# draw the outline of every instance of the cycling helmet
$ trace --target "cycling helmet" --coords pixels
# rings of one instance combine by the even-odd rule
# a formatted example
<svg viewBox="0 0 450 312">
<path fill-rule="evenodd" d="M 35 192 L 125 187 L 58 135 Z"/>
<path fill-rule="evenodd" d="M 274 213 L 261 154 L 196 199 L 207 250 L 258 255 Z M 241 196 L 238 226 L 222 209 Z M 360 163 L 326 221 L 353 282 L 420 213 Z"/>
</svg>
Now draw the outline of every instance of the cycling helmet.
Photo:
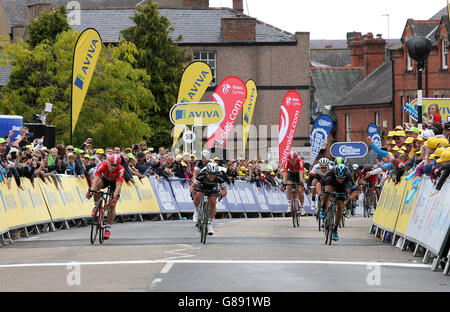
<svg viewBox="0 0 450 312">
<path fill-rule="evenodd" d="M 345 165 L 341 164 L 340 164 L 336 167 L 335 174 L 337 178 L 344 178 L 346 175 L 347 172 L 346 168 L 347 169 Z"/>
<path fill-rule="evenodd" d="M 359 168 L 358 164 L 353 164 L 352 166 L 353 170 L 357 170 Z"/>
<path fill-rule="evenodd" d="M 327 158 L 321 158 L 318 163 L 320 163 L 318 164 L 322 167 L 327 167 L 329 164 L 329 159 Z"/>
<path fill-rule="evenodd" d="M 119 154 L 112 154 L 108 156 L 108 161 L 110 164 L 117 165 L 121 164 L 121 158 Z"/>
<path fill-rule="evenodd" d="M 344 162 L 344 161 L 342 157 L 338 157 L 335 159 L 335 163 L 338 165 L 345 163 Z"/>
<path fill-rule="evenodd" d="M 210 152 L 207 150 L 203 150 L 201 154 L 202 156 L 202 158 L 204 158 L 208 160 L 211 158 Z"/>
<path fill-rule="evenodd" d="M 375 164 L 372 166 L 372 170 L 373 168 L 374 170 L 378 168 L 378 166 L 379 165 Z"/>
<path fill-rule="evenodd" d="M 206 170 L 208 174 L 213 175 L 217 174 L 218 172 L 218 165 L 214 162 L 209 162 L 206 167 Z"/>
<path fill-rule="evenodd" d="M 298 153 L 295 151 L 291 150 L 289 153 L 288 158 L 289 160 L 293 160 L 298 158 Z"/>
</svg>

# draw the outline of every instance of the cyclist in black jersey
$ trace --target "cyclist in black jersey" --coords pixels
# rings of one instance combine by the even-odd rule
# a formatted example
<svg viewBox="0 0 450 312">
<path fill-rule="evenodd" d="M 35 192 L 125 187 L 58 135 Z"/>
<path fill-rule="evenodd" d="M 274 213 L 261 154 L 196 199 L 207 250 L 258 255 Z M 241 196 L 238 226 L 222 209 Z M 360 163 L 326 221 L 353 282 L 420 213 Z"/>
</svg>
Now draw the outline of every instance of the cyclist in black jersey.
<svg viewBox="0 0 450 312">
<path fill-rule="evenodd" d="M 190 191 L 192 195 L 195 208 L 195 210 L 193 219 L 194 223 L 198 221 L 198 211 L 200 203 L 202 197 L 204 192 L 207 191 L 210 195 L 209 199 L 210 209 L 209 219 L 208 226 L 208 234 L 213 235 L 212 220 L 214 219 L 216 212 L 216 202 L 218 196 L 225 197 L 227 193 L 225 182 L 222 176 L 216 163 L 210 162 L 199 172 L 196 178 L 191 186 Z"/>
<path fill-rule="evenodd" d="M 194 171 L 193 175 L 192 180 L 195 180 L 197 176 L 202 169 L 207 166 L 207 165 L 211 160 L 211 156 L 208 150 L 203 150 L 202 153 L 202 159 L 197 161 L 195 164 Z"/>
</svg>

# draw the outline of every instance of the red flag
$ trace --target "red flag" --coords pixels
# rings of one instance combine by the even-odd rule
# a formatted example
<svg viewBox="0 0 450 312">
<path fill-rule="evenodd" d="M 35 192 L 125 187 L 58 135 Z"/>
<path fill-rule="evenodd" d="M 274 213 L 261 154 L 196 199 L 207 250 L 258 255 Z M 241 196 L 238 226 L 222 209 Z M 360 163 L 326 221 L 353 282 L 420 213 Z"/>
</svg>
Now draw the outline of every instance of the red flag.
<svg viewBox="0 0 450 312">
<path fill-rule="evenodd" d="M 286 161 L 287 157 L 292 145 L 297 127 L 300 119 L 300 115 L 302 106 L 302 101 L 300 96 L 297 91 L 289 90 L 283 100 L 280 111 L 279 124 L 279 153 L 280 167 Z"/>
<path fill-rule="evenodd" d="M 230 76 L 226 78 L 219 84 L 214 93 L 211 101 L 219 104 L 222 108 L 224 112 L 224 118 L 220 124 L 221 125 L 208 126 L 207 141 L 207 147 L 209 148 L 217 146 L 218 147 L 224 148 L 227 140 L 242 109 L 247 97 L 247 89 L 245 84 L 239 77 Z"/>
</svg>

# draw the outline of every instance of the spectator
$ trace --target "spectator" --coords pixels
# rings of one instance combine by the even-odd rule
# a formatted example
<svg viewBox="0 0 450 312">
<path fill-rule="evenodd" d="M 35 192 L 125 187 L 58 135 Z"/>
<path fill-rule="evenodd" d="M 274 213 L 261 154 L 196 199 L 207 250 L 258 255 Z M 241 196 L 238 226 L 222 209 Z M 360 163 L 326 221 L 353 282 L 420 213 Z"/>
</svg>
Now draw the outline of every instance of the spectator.
<svg viewBox="0 0 450 312">
<path fill-rule="evenodd" d="M 423 124 L 428 127 L 431 127 L 433 122 L 437 122 L 441 124 L 442 123 L 442 119 L 439 112 L 439 107 L 437 103 L 433 103 L 429 105 L 428 110 L 424 113 L 425 117 L 423 120 Z"/>
</svg>

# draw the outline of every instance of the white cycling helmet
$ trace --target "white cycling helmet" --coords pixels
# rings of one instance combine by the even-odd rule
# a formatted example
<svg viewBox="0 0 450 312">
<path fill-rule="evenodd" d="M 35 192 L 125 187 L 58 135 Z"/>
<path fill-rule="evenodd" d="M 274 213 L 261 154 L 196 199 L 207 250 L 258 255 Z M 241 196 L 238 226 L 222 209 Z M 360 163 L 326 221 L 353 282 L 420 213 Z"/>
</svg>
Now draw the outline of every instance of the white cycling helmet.
<svg viewBox="0 0 450 312">
<path fill-rule="evenodd" d="M 214 162 L 209 162 L 206 167 L 206 169 L 207 173 L 213 175 L 217 174 L 219 170 L 218 169 L 218 165 Z"/>
<path fill-rule="evenodd" d="M 328 160 L 330 159 L 323 157 L 325 158 L 321 158 L 318 163 L 320 163 L 318 164 L 322 167 L 324 167 L 328 166 L 330 161 Z"/>
<path fill-rule="evenodd" d="M 353 164 L 352 166 L 353 170 L 357 170 L 359 167 L 359 165 L 357 164 Z"/>
<path fill-rule="evenodd" d="M 204 158 L 208 160 L 211 158 L 210 152 L 207 150 L 203 150 L 201 154 L 202 156 L 202 158 Z"/>
<path fill-rule="evenodd" d="M 374 170 L 378 168 L 378 165 L 376 164 L 374 164 L 372 168 L 374 169 Z"/>
</svg>

